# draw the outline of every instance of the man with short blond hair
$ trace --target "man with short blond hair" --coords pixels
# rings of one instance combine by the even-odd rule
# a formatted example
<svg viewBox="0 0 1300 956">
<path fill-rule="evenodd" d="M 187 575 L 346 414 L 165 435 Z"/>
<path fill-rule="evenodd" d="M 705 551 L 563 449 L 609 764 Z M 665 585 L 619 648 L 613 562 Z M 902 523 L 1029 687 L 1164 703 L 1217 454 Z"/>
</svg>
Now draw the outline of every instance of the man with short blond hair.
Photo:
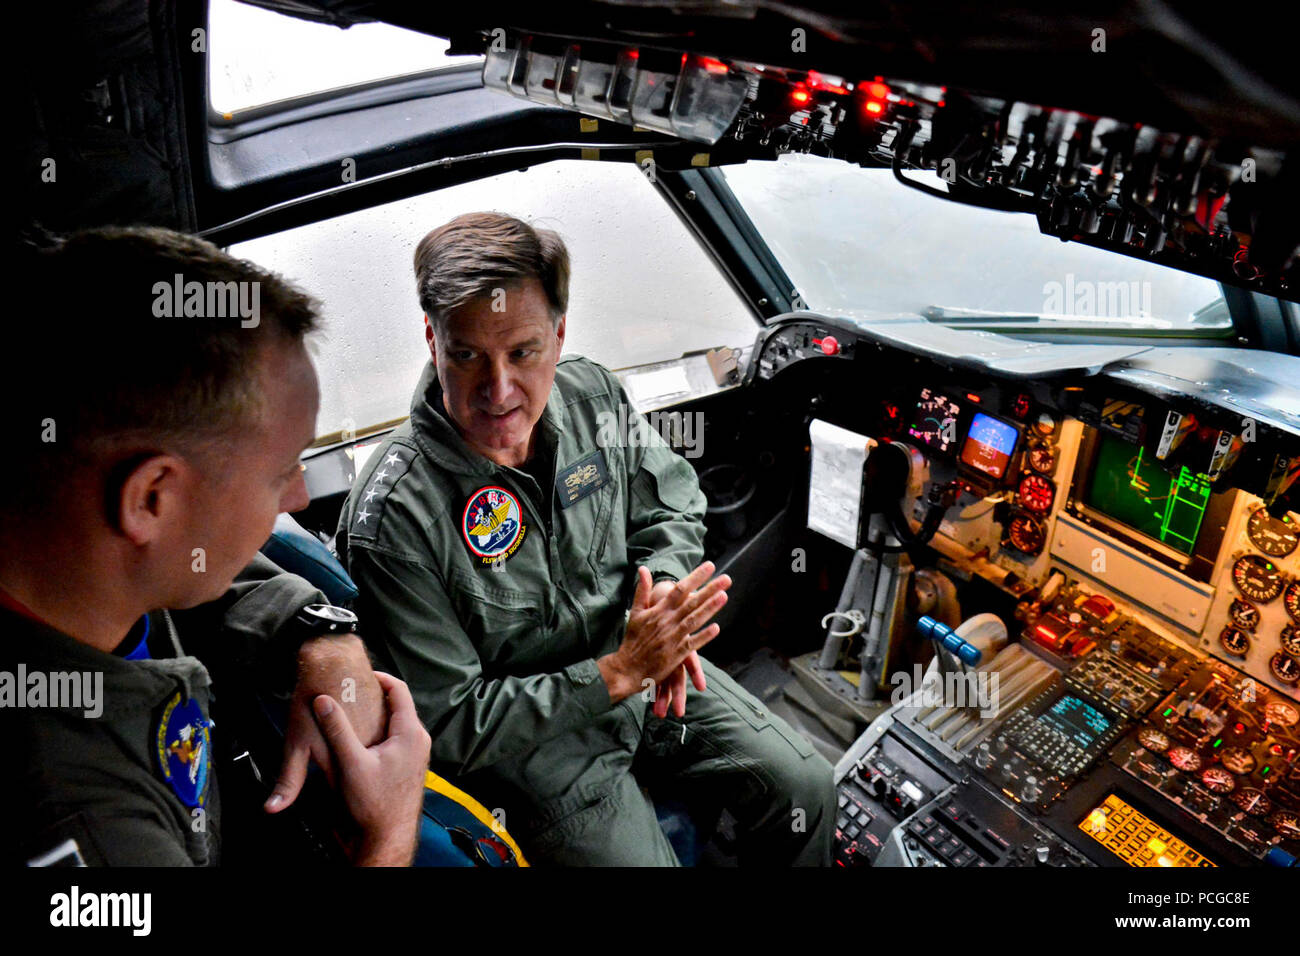
<svg viewBox="0 0 1300 956">
<path fill-rule="evenodd" d="M 0 402 L 11 419 L 16 466 L 0 471 L 0 760 L 7 774 L 0 792 L 0 847 L 10 864 L 205 865 L 221 862 L 234 836 L 253 853 L 253 838 L 222 820 L 262 821 L 261 791 L 246 806 L 232 799 L 238 755 L 232 706 L 245 689 L 213 678 L 207 663 L 230 660 L 273 690 L 297 688 L 289 713 L 284 766 L 265 810 L 281 814 L 297 801 L 312 757 L 333 777 L 357 831 L 351 859 L 362 864 L 408 864 L 415 845 L 429 743 L 404 683 L 373 671 L 359 637 L 294 627 L 297 615 L 324 598 L 313 586 L 257 555 L 279 514 L 308 504 L 299 455 L 313 441 L 319 388 L 303 339 L 317 324 L 313 300 L 280 278 L 192 236 L 157 228 L 106 228 L 25 244 L 15 255 L 25 280 L 51 296 L 49 312 L 15 317 L 8 341 L 28 373 L 4 375 Z M 89 675 L 104 695 L 95 709 L 27 692 L 53 674 Z M 259 314 L 210 314 L 207 289 L 225 290 L 231 282 Z M 178 282 L 188 301 L 179 314 L 158 298 Z"/>
</svg>

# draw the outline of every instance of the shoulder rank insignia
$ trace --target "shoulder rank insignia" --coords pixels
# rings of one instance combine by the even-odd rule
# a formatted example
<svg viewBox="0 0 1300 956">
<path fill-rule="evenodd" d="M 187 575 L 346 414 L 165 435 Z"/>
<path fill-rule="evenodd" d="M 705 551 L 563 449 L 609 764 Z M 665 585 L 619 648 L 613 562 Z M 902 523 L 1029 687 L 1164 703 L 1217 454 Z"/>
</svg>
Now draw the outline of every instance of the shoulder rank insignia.
<svg viewBox="0 0 1300 956">
<path fill-rule="evenodd" d="M 556 484 L 561 508 L 565 510 L 601 488 L 609 482 L 609 472 L 602 452 L 598 450 L 561 470 L 556 480 Z"/>
<path fill-rule="evenodd" d="M 486 486 L 472 493 L 465 507 L 462 520 L 462 529 L 465 541 L 473 554 L 485 565 L 493 565 L 505 561 L 516 551 L 526 532 L 519 501 L 515 495 L 500 486 Z"/>
<path fill-rule="evenodd" d="M 212 724 L 203 714 L 195 699 L 182 700 L 182 694 L 178 691 L 164 707 L 156 729 L 156 754 L 160 773 L 183 803 L 189 807 L 202 807 L 206 801 L 210 762 L 210 729 Z"/>
<path fill-rule="evenodd" d="M 393 485 L 409 468 L 415 455 L 413 450 L 404 446 L 394 444 L 385 449 L 380 463 L 369 476 L 368 485 L 357 500 L 348 535 L 372 539 L 376 537 L 386 497 Z"/>
</svg>

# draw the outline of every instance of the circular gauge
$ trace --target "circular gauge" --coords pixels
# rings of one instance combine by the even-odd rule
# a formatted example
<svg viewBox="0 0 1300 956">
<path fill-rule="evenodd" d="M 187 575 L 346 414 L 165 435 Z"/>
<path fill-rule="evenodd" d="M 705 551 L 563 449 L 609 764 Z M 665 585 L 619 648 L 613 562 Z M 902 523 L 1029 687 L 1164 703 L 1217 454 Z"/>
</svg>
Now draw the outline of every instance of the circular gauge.
<svg viewBox="0 0 1300 956">
<path fill-rule="evenodd" d="M 1024 554 L 1032 556 L 1041 553 L 1045 543 L 1045 532 L 1040 521 L 1031 515 L 1022 513 L 1014 516 L 1009 524 L 1007 534 L 1010 544 L 1017 550 Z"/>
<path fill-rule="evenodd" d="M 1243 787 L 1236 790 L 1231 797 L 1233 803 L 1244 812 L 1256 816 L 1265 816 L 1272 810 L 1273 804 L 1261 790 L 1251 787 Z"/>
<path fill-rule="evenodd" d="M 1273 655 L 1269 662 L 1270 671 L 1277 680 L 1290 684 L 1300 681 L 1300 661 L 1284 652 L 1280 651 Z"/>
<path fill-rule="evenodd" d="M 1239 747 L 1229 747 L 1220 754 L 1220 760 L 1224 767 L 1234 773 L 1243 775 L 1251 773 L 1256 765 L 1256 760 L 1249 750 Z"/>
<path fill-rule="evenodd" d="M 1250 649 L 1250 641 L 1246 633 L 1237 628 L 1229 626 L 1224 628 L 1219 637 L 1220 642 L 1224 649 L 1234 655 L 1243 657 L 1247 655 Z"/>
<path fill-rule="evenodd" d="M 1194 772 L 1200 769 L 1202 762 L 1201 758 L 1195 751 L 1183 746 L 1176 746 L 1169 749 L 1164 756 L 1177 768 L 1189 772 Z"/>
<path fill-rule="evenodd" d="M 1232 624 L 1242 629 L 1253 632 L 1256 628 L 1260 619 L 1260 612 L 1258 608 L 1243 599 L 1234 599 L 1229 609 L 1229 616 Z"/>
<path fill-rule="evenodd" d="M 1284 626 L 1280 634 L 1280 639 L 1283 649 L 1288 653 L 1294 656 L 1300 657 L 1300 626 L 1292 625 Z"/>
<path fill-rule="evenodd" d="M 1236 781 L 1233 774 L 1221 767 L 1210 766 L 1201 773 L 1201 781 L 1204 786 L 1213 793 L 1224 794 L 1233 791 L 1236 787 Z"/>
<path fill-rule="evenodd" d="M 1153 728 L 1145 727 L 1139 731 L 1137 739 L 1142 746 L 1149 751 L 1157 753 L 1164 753 L 1170 747 L 1170 740 L 1165 734 Z"/>
<path fill-rule="evenodd" d="M 1047 513 L 1051 508 L 1054 500 L 1055 488 L 1051 481 L 1039 474 L 1029 474 L 1022 479 L 1018 488 L 1018 493 L 1022 507 L 1031 512 L 1042 514 Z"/>
<path fill-rule="evenodd" d="M 1033 426 L 1036 431 L 1044 436 L 1051 435 L 1055 429 L 1056 421 L 1050 414 L 1043 412 L 1037 418 Z"/>
<path fill-rule="evenodd" d="M 1266 705 L 1264 711 L 1265 717 L 1269 722 L 1284 727 L 1291 727 L 1300 722 L 1300 709 L 1289 703 L 1282 701 L 1272 701 Z"/>
<path fill-rule="evenodd" d="M 1300 579 L 1288 585 L 1285 591 L 1284 600 L 1284 606 L 1289 616 L 1295 621 L 1300 622 Z"/>
<path fill-rule="evenodd" d="M 1041 445 L 1030 450 L 1028 456 L 1028 463 L 1033 470 L 1044 475 L 1051 475 L 1055 470 L 1057 458 L 1055 449 L 1048 445 Z"/>
<path fill-rule="evenodd" d="M 1279 519 L 1271 517 L 1265 508 L 1261 507 L 1252 513 L 1247 523 L 1247 533 L 1250 540 L 1261 552 L 1272 557 L 1286 557 L 1296 550 L 1300 543 L 1300 538 L 1296 524 L 1289 515 Z"/>
<path fill-rule="evenodd" d="M 1235 585 L 1246 597 L 1261 603 L 1270 602 L 1280 594 L 1283 588 L 1283 579 L 1275 564 L 1263 556 L 1250 554 L 1241 557 L 1232 565 L 1232 578 Z"/>
<path fill-rule="evenodd" d="M 1293 839 L 1300 837 L 1300 817 L 1295 813 L 1283 810 L 1275 812 L 1269 819 L 1271 823 L 1281 836 Z"/>
</svg>

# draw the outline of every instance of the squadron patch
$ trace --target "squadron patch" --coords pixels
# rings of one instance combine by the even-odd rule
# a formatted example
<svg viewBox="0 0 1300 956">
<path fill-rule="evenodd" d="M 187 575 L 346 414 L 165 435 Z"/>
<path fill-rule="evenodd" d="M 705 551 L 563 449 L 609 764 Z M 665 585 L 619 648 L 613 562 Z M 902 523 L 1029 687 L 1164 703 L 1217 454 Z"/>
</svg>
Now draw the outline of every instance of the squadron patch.
<svg viewBox="0 0 1300 956">
<path fill-rule="evenodd" d="M 178 691 L 164 707 L 156 729 L 156 754 L 160 773 L 183 803 L 191 808 L 204 806 L 206 800 L 210 761 L 210 733 L 211 721 L 205 718 L 197 702 L 193 699 L 182 701 L 182 694 Z"/>
<path fill-rule="evenodd" d="M 483 565 L 492 565 L 505 561 L 516 551 L 527 530 L 522 520 L 522 509 L 516 496 L 500 486 L 485 486 L 472 494 L 466 505 L 462 521 L 462 529 L 465 540 L 472 553 L 478 557 Z"/>
</svg>

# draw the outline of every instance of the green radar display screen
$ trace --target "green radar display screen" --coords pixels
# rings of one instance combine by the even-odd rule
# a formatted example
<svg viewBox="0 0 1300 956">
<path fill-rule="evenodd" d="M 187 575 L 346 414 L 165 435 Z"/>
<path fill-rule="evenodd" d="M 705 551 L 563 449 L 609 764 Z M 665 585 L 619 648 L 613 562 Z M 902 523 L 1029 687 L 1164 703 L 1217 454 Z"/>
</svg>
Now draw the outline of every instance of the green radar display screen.
<svg viewBox="0 0 1300 956">
<path fill-rule="evenodd" d="M 1144 449 L 1127 443 L 1114 436 L 1103 433 L 1099 437 L 1098 451 L 1086 489 L 1085 504 L 1184 555 L 1190 555 L 1194 549 L 1210 497 L 1209 480 L 1181 466 L 1175 475 L 1145 458 Z"/>
</svg>

